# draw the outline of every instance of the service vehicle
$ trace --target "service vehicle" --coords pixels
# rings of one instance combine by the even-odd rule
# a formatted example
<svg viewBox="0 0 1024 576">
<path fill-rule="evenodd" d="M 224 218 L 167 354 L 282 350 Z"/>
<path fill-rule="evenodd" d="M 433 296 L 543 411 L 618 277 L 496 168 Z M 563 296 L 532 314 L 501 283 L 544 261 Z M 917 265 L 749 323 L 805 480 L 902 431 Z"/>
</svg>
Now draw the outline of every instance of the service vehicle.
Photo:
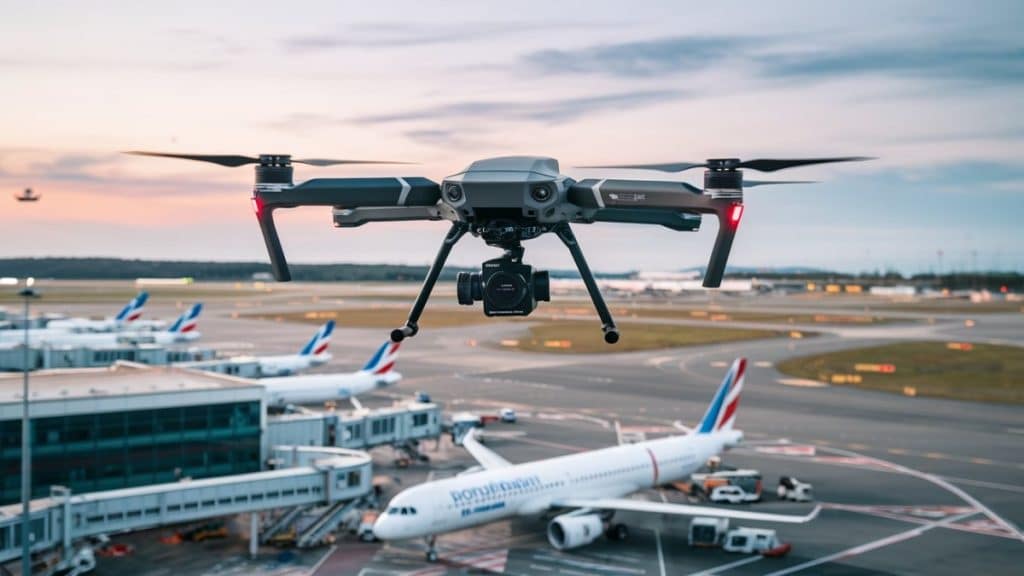
<svg viewBox="0 0 1024 576">
<path fill-rule="evenodd" d="M 757 528 L 739 527 L 727 532 L 722 546 L 725 551 L 735 553 L 745 553 L 749 554 L 758 553 L 768 556 L 782 556 L 789 552 L 791 545 L 779 541 L 775 530 Z"/>
<path fill-rule="evenodd" d="M 510 408 L 504 408 L 500 410 L 499 416 L 502 422 L 507 423 L 515 423 L 517 420 L 517 415 L 514 409 Z"/>
<path fill-rule="evenodd" d="M 718 503 L 726 503 L 737 504 L 756 501 L 760 499 L 760 495 L 756 493 L 749 493 L 739 486 L 728 484 L 715 487 L 709 495 L 709 500 Z"/>
<path fill-rule="evenodd" d="M 813 488 L 811 484 L 799 481 L 797 478 L 790 476 L 780 476 L 779 483 L 777 489 L 777 496 L 781 499 L 799 502 L 808 502 L 813 500 Z"/>
</svg>

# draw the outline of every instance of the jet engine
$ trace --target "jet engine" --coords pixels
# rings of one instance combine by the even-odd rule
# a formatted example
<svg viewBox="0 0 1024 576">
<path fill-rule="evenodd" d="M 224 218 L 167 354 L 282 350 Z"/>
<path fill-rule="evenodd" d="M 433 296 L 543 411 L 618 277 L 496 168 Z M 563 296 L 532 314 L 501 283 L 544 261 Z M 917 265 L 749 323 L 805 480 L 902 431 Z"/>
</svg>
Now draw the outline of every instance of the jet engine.
<svg viewBox="0 0 1024 576">
<path fill-rule="evenodd" d="M 604 527 L 604 523 L 600 514 L 587 514 L 583 515 L 563 514 L 552 519 L 548 526 L 547 533 L 550 544 L 557 550 L 568 550 L 589 544 L 602 535 Z"/>
</svg>

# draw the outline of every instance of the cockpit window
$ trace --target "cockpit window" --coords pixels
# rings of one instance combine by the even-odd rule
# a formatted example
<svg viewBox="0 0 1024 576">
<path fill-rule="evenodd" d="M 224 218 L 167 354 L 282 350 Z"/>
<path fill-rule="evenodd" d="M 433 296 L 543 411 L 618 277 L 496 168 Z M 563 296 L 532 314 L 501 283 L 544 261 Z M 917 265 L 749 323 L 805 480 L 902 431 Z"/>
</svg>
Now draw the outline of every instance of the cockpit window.
<svg viewBox="0 0 1024 576">
<path fill-rule="evenodd" d="M 401 515 L 407 515 L 408 513 L 408 508 L 402 507 L 401 510 Z"/>
<path fill-rule="evenodd" d="M 399 513 L 399 509 L 396 507 L 392 507 L 387 510 L 388 515 L 389 514 L 397 514 Z"/>
</svg>

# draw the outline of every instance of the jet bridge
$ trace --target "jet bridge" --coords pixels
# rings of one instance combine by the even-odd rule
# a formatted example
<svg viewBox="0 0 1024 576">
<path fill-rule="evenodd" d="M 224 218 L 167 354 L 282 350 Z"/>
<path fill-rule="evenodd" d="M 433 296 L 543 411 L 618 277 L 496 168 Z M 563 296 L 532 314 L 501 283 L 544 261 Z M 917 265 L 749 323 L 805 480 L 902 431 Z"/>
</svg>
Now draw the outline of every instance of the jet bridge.
<svg viewBox="0 0 1024 576">
<path fill-rule="evenodd" d="M 372 459 L 364 452 L 334 447 L 283 447 L 275 447 L 280 454 L 292 454 L 295 467 L 262 472 L 74 495 L 56 486 L 49 498 L 38 499 L 31 502 L 32 552 L 37 552 L 62 547 L 66 559 L 70 554 L 73 541 L 94 535 L 149 528 L 242 513 L 256 513 L 267 509 L 320 506 L 327 506 L 332 516 L 318 523 L 321 527 L 332 522 L 337 511 L 372 492 Z M 0 566 L 21 556 L 21 504 L 0 507 Z"/>
</svg>

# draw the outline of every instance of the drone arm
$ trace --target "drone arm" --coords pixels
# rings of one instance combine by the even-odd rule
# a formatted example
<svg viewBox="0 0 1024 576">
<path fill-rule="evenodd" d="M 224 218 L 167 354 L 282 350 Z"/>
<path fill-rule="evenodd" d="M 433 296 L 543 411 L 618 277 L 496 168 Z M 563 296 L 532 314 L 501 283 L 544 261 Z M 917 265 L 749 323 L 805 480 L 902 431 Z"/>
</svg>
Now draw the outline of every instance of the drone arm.
<svg viewBox="0 0 1024 576">
<path fill-rule="evenodd" d="M 700 215 L 685 211 L 666 209 L 638 209 L 616 208 L 606 208 L 595 211 L 589 218 L 577 220 L 584 223 L 601 222 L 626 223 L 660 225 L 675 231 L 695 231 L 699 229 L 701 221 Z"/>
<path fill-rule="evenodd" d="M 314 179 L 295 186 L 285 183 L 257 183 L 253 193 L 253 205 L 270 258 L 273 276 L 279 281 L 289 281 L 291 276 L 273 218 L 273 211 L 279 208 L 290 208 L 300 206 L 329 206 L 354 209 L 375 207 L 397 209 L 401 212 L 392 215 L 396 218 L 388 218 L 386 213 L 375 213 L 375 220 L 410 220 L 408 209 L 420 207 L 425 220 L 429 214 L 426 208 L 436 205 L 440 197 L 439 185 L 425 178 L 416 177 L 402 178 L 378 178 Z"/>
<path fill-rule="evenodd" d="M 593 303 L 601 321 L 605 341 L 610 344 L 616 343 L 619 338 L 619 334 L 610 312 L 602 296 L 592 273 L 569 223 L 562 223 L 553 230 L 569 250 Z"/>
<path fill-rule="evenodd" d="M 718 218 L 719 228 L 703 282 L 704 287 L 715 288 L 720 286 L 731 248 L 743 210 L 742 196 L 739 192 L 733 197 L 712 197 L 689 184 L 667 181 L 601 180 L 589 179 L 574 183 L 569 189 L 568 200 L 581 208 L 598 209 L 598 215 L 609 209 L 634 211 L 638 214 L 646 214 L 645 210 L 658 209 L 713 214 Z"/>
<path fill-rule="evenodd" d="M 455 245 L 470 228 L 465 222 L 455 221 L 452 225 L 436 255 L 422 286 L 419 294 L 410 312 L 405 325 L 392 331 L 390 339 L 394 342 L 401 342 L 404 338 L 414 336 L 418 331 L 418 321 L 426 305 L 427 301 L 452 249 Z"/>
</svg>

